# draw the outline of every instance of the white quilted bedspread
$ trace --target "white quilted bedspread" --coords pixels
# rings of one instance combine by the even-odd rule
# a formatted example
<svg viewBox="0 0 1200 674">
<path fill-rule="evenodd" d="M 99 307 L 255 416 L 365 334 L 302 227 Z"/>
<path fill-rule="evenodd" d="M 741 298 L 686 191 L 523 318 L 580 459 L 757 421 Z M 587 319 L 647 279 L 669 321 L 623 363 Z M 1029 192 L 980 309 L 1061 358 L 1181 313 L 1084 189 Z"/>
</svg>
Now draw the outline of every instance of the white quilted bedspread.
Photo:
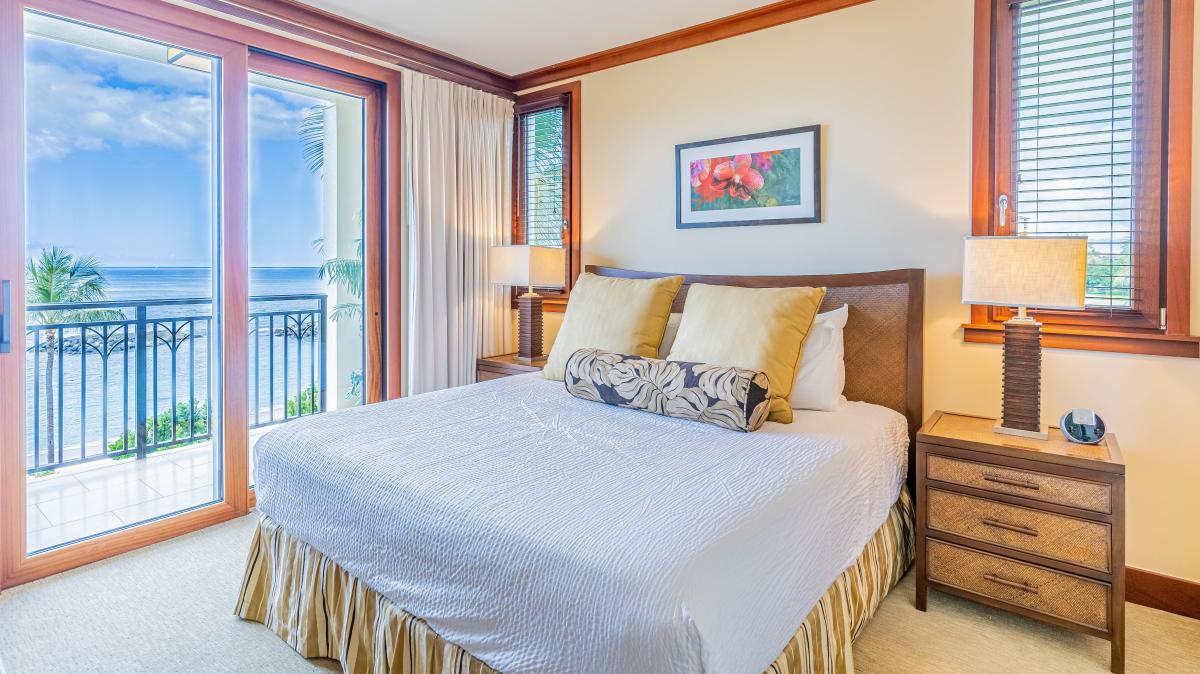
<svg viewBox="0 0 1200 674">
<path fill-rule="evenodd" d="M 851 563 L 886 517 L 904 481 L 907 435 L 904 417 L 883 407 L 852 402 L 839 412 L 797 412 L 793 425 L 772 424 L 748 434 L 572 398 L 561 385 L 533 373 L 290 422 L 257 441 L 255 476 L 259 509 L 407 611 L 427 621 L 440 635 L 503 672 L 760 673 L 772 662 L 834 579 Z"/>
</svg>

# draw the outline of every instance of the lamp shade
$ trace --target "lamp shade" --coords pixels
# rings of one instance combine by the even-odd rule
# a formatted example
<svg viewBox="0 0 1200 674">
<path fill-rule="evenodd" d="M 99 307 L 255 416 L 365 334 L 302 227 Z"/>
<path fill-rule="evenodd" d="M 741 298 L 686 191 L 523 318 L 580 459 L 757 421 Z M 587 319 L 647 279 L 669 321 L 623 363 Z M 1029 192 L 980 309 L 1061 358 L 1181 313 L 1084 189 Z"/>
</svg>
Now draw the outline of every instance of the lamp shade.
<svg viewBox="0 0 1200 674">
<path fill-rule="evenodd" d="M 1087 237 L 1047 237 L 1015 236 L 1011 237 L 966 237 L 964 252 L 963 302 L 972 304 L 1059 309 L 1083 309 L 1085 300 L 1087 252 Z"/>
<path fill-rule="evenodd" d="M 524 245 L 492 246 L 489 251 L 489 277 L 491 282 L 500 285 L 538 287 L 560 287 L 564 286 L 565 266 L 565 257 L 562 249 Z"/>
</svg>

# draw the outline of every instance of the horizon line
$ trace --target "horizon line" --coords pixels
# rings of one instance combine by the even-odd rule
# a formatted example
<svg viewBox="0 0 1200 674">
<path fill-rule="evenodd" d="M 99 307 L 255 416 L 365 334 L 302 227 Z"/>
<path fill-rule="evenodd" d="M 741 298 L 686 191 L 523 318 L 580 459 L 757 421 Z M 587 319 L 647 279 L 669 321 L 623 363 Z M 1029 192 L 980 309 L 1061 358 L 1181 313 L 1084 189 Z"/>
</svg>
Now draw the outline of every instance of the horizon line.
<svg viewBox="0 0 1200 674">
<path fill-rule="evenodd" d="M 138 265 L 110 265 L 101 263 L 100 267 L 104 269 L 190 269 L 211 270 L 214 268 L 210 266 L 176 265 L 160 265 L 156 266 Z M 319 269 L 321 265 L 309 266 L 311 265 L 284 265 L 282 266 L 252 266 L 248 269 Z"/>
</svg>

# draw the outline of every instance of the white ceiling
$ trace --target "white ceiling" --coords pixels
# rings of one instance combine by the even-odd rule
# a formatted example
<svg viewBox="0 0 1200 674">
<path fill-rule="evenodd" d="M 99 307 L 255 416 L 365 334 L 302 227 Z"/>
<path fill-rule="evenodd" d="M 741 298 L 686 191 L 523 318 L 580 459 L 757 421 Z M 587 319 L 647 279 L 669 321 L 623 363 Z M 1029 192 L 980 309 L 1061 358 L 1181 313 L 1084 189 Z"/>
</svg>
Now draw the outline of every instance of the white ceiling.
<svg viewBox="0 0 1200 674">
<path fill-rule="evenodd" d="M 308 4 L 507 74 L 514 75 L 769 4 L 770 0 L 444 0 L 305 0 Z"/>
</svg>

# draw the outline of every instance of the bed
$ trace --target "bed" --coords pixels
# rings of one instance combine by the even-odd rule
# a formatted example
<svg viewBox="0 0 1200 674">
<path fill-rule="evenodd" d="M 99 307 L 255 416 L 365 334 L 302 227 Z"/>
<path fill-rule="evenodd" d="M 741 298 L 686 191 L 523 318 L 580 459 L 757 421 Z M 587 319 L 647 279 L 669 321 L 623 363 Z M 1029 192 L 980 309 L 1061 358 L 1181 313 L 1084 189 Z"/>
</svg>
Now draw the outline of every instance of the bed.
<svg viewBox="0 0 1200 674">
<path fill-rule="evenodd" d="M 829 287 L 823 308 L 852 307 L 845 333 L 848 405 L 838 412 L 797 412 L 795 422 L 747 434 L 575 399 L 535 373 L 290 422 L 261 439 L 256 447 L 257 504 L 261 512 L 236 610 L 239 617 L 264 623 L 305 657 L 337 658 L 347 672 L 804 672 L 853 671 L 851 641 L 912 561 L 911 504 L 905 484 L 911 462 L 911 434 L 920 422 L 922 270 L 822 276 L 744 277 L 687 276 L 675 308 L 681 310 L 689 283 L 699 282 L 763 287 L 821 285 Z M 593 267 L 601 275 L 647 277 L 659 274 Z"/>
</svg>

